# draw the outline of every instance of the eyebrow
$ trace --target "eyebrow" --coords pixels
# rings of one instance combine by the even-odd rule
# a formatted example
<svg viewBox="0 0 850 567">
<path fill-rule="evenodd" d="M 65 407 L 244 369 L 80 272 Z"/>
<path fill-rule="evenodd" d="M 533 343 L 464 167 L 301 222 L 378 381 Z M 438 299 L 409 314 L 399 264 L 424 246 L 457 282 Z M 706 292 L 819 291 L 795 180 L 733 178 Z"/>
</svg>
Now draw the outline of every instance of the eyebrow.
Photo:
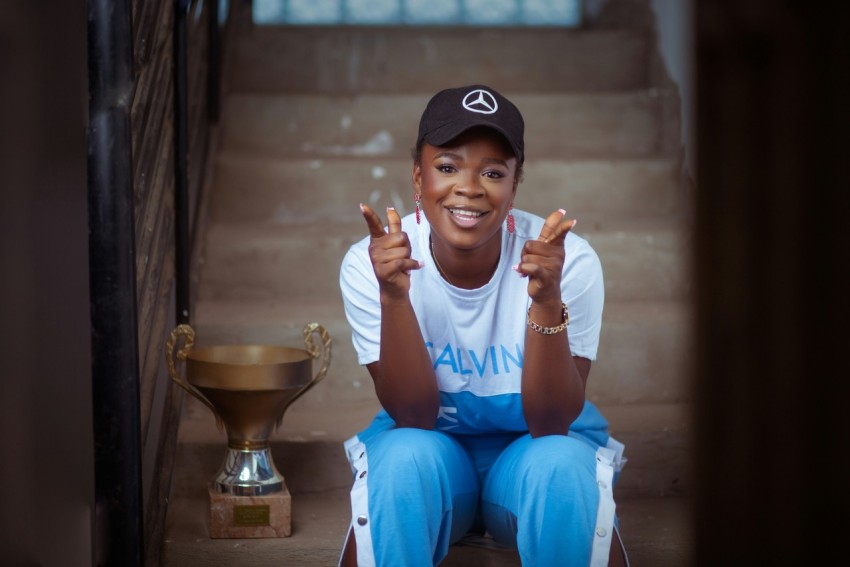
<svg viewBox="0 0 850 567">
<path fill-rule="evenodd" d="M 461 161 L 464 159 L 458 154 L 450 152 L 444 151 L 445 152 L 440 152 L 435 155 L 433 159 L 442 158 L 448 158 L 455 159 Z M 496 158 L 485 158 L 482 160 L 486 163 L 491 163 L 501 165 L 506 168 L 508 168 L 507 161 Z"/>
</svg>

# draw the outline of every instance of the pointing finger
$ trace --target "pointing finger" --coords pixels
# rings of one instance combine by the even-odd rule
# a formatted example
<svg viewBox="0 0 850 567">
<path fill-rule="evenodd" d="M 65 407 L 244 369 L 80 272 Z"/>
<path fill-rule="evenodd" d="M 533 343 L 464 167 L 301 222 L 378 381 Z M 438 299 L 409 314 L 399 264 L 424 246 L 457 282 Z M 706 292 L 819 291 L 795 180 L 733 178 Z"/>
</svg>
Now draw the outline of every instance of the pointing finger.
<svg viewBox="0 0 850 567">
<path fill-rule="evenodd" d="M 555 231 L 548 241 L 551 244 L 563 246 L 567 233 L 571 231 L 578 222 L 574 219 L 561 221 Z"/>
<path fill-rule="evenodd" d="M 397 211 L 392 207 L 387 207 L 388 232 L 391 234 L 401 232 L 401 220 L 399 215 Z"/>
<path fill-rule="evenodd" d="M 538 241 L 549 242 L 556 236 L 557 230 L 565 214 L 564 209 L 560 209 L 552 213 L 547 217 L 541 230 Z"/>
<path fill-rule="evenodd" d="M 364 204 L 360 204 L 360 208 L 364 218 L 369 228 L 370 234 L 372 238 L 378 238 L 383 236 L 386 234 L 383 227 L 383 224 L 380 218 L 371 208 Z"/>
</svg>

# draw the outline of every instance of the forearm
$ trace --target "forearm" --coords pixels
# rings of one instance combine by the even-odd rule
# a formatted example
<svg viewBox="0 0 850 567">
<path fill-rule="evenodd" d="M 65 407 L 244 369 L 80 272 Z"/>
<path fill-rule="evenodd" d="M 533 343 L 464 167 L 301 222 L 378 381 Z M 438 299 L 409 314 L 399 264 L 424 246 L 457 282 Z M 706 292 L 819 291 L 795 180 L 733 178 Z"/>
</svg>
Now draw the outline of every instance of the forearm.
<svg viewBox="0 0 850 567">
<path fill-rule="evenodd" d="M 528 327 L 526 333 L 522 380 L 522 399 L 524 415 L 532 437 L 555 434 L 566 434 L 570 426 L 582 410 L 585 399 L 585 380 L 570 351 L 567 329 L 552 335 L 544 335 Z M 544 305 L 533 303 L 529 314 L 532 320 L 544 327 L 554 327 L 562 323 L 562 311 L 560 303 Z"/>
<path fill-rule="evenodd" d="M 431 361 L 424 343 L 416 316 L 409 301 L 382 301 L 381 314 L 381 344 L 380 363 L 373 375 L 378 398 L 382 405 L 399 426 L 433 429 L 439 407 L 439 396 L 436 380 Z"/>
</svg>

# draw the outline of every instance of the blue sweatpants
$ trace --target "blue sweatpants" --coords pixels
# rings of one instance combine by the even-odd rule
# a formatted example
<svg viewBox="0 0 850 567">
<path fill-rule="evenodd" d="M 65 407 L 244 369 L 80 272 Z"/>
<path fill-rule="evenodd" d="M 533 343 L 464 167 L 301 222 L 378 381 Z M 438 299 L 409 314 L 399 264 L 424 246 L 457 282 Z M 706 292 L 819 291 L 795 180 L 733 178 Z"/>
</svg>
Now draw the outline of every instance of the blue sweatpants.
<svg viewBox="0 0 850 567">
<path fill-rule="evenodd" d="M 474 527 L 487 530 L 499 543 L 518 549 L 524 567 L 606 565 L 615 521 L 615 508 L 612 492 L 616 470 L 622 461 L 622 445 L 607 436 L 607 424 L 591 405 L 578 421 L 580 431 L 571 431 L 569 435 L 534 438 L 527 434 L 497 433 L 481 436 L 467 436 L 408 428 L 396 428 L 390 417 L 381 411 L 369 428 L 345 443 L 355 482 L 351 491 L 352 519 L 359 566 L 436 566 L 447 554 L 449 545 L 459 540 Z"/>
</svg>

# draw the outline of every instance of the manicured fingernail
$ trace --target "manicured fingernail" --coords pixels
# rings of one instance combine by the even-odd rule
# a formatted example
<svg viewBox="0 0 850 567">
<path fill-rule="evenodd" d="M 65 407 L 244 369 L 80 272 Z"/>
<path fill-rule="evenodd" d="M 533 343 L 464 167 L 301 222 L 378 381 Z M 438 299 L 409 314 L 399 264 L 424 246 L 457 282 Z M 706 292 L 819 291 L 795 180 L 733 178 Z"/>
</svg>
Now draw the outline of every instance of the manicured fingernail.
<svg viewBox="0 0 850 567">
<path fill-rule="evenodd" d="M 558 211 L 563 215 L 567 214 L 566 213 L 565 209 L 559 208 Z"/>
<path fill-rule="evenodd" d="M 425 267 L 425 263 L 421 261 L 418 262 L 420 268 L 421 268 Z"/>
<path fill-rule="evenodd" d="M 395 208 L 391 206 L 387 206 L 386 210 L 389 211 L 394 211 L 395 209 Z"/>
<path fill-rule="evenodd" d="M 571 229 L 575 227 L 577 224 L 577 219 L 573 219 Z"/>
<path fill-rule="evenodd" d="M 361 204 L 360 202 L 359 207 L 362 213 L 363 212 L 365 211 L 365 206 L 362 202 Z"/>
<path fill-rule="evenodd" d="M 516 264 L 512 266 L 512 268 L 514 271 L 518 271 L 518 264 Z"/>
</svg>

